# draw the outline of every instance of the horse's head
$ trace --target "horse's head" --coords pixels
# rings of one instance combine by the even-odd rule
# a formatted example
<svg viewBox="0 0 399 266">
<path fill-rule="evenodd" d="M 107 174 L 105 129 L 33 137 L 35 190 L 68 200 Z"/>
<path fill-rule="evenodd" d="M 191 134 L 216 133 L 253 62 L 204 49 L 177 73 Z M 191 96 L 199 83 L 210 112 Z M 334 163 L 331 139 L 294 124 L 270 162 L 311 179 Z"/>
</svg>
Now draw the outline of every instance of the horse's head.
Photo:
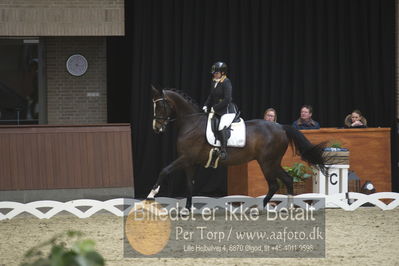
<svg viewBox="0 0 399 266">
<path fill-rule="evenodd" d="M 172 117 L 173 111 L 170 103 L 165 96 L 163 91 L 160 91 L 153 86 L 152 87 L 152 97 L 154 109 L 153 114 L 153 130 L 157 133 L 161 133 L 165 131 L 166 131 L 167 124 L 173 120 Z"/>
</svg>

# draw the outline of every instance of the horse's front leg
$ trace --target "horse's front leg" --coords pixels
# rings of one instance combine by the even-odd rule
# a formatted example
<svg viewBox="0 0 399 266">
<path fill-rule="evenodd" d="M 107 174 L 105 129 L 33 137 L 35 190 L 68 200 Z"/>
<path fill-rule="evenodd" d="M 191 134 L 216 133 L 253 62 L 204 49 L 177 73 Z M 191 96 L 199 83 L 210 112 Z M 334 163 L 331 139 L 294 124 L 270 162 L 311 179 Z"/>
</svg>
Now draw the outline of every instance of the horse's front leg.
<svg viewBox="0 0 399 266">
<path fill-rule="evenodd" d="M 159 192 L 160 188 L 160 185 L 163 181 L 165 177 L 174 171 L 182 168 L 185 166 L 185 162 L 186 160 L 184 156 L 181 156 L 164 168 L 162 169 L 156 182 L 151 191 L 147 197 L 148 200 L 154 199 L 155 195 Z"/>
<path fill-rule="evenodd" d="M 185 168 L 186 182 L 186 190 L 187 188 L 186 195 L 186 205 L 185 207 L 189 210 L 191 210 L 192 204 L 192 195 L 194 178 L 196 170 L 196 167 L 194 166 L 190 166 Z"/>
</svg>

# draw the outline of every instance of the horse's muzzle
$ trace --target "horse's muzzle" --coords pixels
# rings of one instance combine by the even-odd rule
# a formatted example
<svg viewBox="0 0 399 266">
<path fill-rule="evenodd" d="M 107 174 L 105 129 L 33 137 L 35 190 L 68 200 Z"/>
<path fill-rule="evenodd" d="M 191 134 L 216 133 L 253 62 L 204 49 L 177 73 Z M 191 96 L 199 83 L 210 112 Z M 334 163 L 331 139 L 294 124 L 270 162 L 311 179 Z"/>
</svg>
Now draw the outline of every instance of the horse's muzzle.
<svg viewBox="0 0 399 266">
<path fill-rule="evenodd" d="M 166 131 L 166 127 L 167 126 L 163 125 L 160 127 L 154 127 L 153 129 L 156 134 L 160 134 Z"/>
</svg>

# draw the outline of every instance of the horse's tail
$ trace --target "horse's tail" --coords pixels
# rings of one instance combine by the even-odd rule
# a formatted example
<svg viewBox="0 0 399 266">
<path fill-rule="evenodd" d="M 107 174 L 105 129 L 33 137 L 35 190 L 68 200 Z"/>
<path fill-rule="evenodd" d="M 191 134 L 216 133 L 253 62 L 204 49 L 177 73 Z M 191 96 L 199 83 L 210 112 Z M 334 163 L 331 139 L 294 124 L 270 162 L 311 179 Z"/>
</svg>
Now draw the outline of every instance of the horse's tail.
<svg viewBox="0 0 399 266">
<path fill-rule="evenodd" d="M 324 165 L 328 162 L 328 158 L 325 156 L 323 156 L 323 150 L 326 146 L 326 142 L 324 142 L 314 145 L 305 137 L 303 133 L 293 127 L 289 125 L 283 125 L 283 129 L 284 129 L 289 140 L 291 146 L 295 154 L 300 155 L 301 159 L 315 166 L 321 170 L 327 176 L 327 169 Z"/>
</svg>

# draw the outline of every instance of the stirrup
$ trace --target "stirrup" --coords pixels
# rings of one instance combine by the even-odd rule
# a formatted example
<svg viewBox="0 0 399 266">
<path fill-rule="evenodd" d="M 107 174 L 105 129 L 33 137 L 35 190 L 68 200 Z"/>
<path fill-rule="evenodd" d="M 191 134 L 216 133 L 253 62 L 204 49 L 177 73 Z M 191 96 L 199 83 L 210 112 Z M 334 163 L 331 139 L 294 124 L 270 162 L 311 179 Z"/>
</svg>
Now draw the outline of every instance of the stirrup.
<svg viewBox="0 0 399 266">
<path fill-rule="evenodd" d="M 227 151 L 220 150 L 219 153 L 220 160 L 226 160 L 227 158 Z"/>
</svg>

